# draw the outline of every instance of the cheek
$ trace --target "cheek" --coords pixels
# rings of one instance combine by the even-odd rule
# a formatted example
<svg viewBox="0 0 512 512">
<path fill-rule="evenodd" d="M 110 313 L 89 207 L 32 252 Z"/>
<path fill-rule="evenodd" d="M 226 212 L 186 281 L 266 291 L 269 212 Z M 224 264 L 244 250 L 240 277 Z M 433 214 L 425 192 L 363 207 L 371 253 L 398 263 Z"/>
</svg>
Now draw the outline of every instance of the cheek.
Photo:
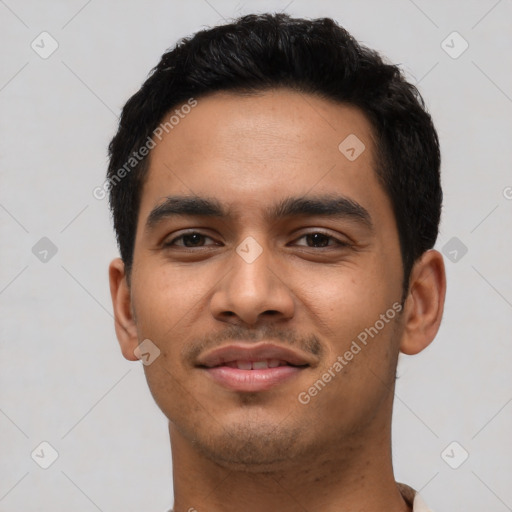
<svg viewBox="0 0 512 512">
<path fill-rule="evenodd" d="M 307 287 L 302 288 L 302 296 L 307 308 L 312 311 L 335 332 L 350 330 L 350 326 L 372 323 L 391 305 L 393 296 L 386 277 L 378 266 L 380 262 L 374 261 L 370 264 L 349 268 L 333 268 L 328 272 L 308 282 Z M 368 260 L 377 260 L 369 256 Z"/>
<path fill-rule="evenodd" d="M 178 268 L 173 269 L 169 266 L 149 266 L 144 269 L 140 269 L 133 285 L 133 296 L 134 307 L 137 317 L 137 324 L 139 335 L 162 342 L 166 339 L 173 338 L 173 331 L 179 332 L 187 322 L 188 316 L 192 314 L 194 310 L 208 291 L 208 279 L 199 280 L 195 277 L 185 270 Z"/>
<path fill-rule="evenodd" d="M 344 387 L 358 387 L 363 380 L 368 387 L 367 391 L 377 392 L 372 385 L 380 386 L 390 381 L 390 369 L 393 364 L 394 352 L 393 328 L 396 315 L 393 305 L 396 301 L 395 284 L 390 283 L 380 268 L 381 262 L 375 258 L 374 264 L 345 271 L 339 269 L 308 288 L 307 298 L 304 302 L 305 308 L 313 315 L 311 319 L 315 332 L 323 337 L 328 352 L 325 363 L 329 368 L 339 357 L 343 358 L 343 370 L 332 387 L 340 390 Z"/>
</svg>

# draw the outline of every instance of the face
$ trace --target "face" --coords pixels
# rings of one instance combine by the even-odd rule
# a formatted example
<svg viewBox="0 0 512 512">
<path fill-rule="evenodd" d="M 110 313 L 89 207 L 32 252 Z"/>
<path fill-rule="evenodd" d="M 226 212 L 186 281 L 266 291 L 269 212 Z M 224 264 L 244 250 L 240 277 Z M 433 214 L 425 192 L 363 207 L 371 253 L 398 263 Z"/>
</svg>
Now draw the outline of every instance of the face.
<svg viewBox="0 0 512 512">
<path fill-rule="evenodd" d="M 148 175 L 142 191 L 130 285 L 131 308 L 139 342 L 148 338 L 161 352 L 152 364 L 144 366 L 151 393 L 175 430 L 205 456 L 227 467 L 275 468 L 293 458 L 326 451 L 385 423 L 390 418 L 392 392 L 401 333 L 399 306 L 402 288 L 402 266 L 397 229 L 390 203 L 375 174 L 374 147 L 371 125 L 359 109 L 286 90 L 278 90 L 247 96 L 219 92 L 202 99 L 152 150 Z"/>
</svg>

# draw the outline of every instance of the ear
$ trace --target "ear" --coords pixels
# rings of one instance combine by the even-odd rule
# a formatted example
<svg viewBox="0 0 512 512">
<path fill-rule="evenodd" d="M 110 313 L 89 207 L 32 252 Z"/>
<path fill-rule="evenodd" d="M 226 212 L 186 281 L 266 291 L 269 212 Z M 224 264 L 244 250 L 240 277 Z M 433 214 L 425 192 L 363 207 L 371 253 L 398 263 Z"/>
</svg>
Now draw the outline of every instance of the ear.
<svg viewBox="0 0 512 512">
<path fill-rule="evenodd" d="M 409 282 L 409 292 L 404 305 L 404 312 L 402 317 L 403 325 L 403 333 L 400 345 L 400 351 L 405 354 L 412 355 L 419 353 L 431 343 L 438 332 L 442 317 L 446 290 L 446 279 L 444 263 L 442 255 L 437 250 L 430 250 L 425 252 L 413 266 Z"/>
<path fill-rule="evenodd" d="M 138 345 L 138 338 L 136 324 L 131 303 L 131 298 L 130 291 L 125 271 L 125 266 L 121 258 L 116 258 L 109 264 L 109 279 L 115 322 L 115 328 L 117 337 L 124 357 L 130 361 L 134 361 L 138 360 L 134 352 Z"/>
</svg>

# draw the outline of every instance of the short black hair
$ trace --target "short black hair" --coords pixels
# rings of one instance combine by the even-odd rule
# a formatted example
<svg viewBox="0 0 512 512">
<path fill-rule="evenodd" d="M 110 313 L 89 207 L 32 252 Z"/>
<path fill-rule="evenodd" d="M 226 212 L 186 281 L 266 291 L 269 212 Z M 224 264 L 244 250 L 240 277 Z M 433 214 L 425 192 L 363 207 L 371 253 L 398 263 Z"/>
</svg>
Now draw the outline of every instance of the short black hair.
<svg viewBox="0 0 512 512">
<path fill-rule="evenodd" d="M 377 52 L 361 45 L 343 28 L 330 18 L 307 20 L 280 14 L 247 15 L 227 24 L 200 31 L 190 37 L 181 39 L 174 48 L 166 52 L 137 93 L 132 96 L 123 108 L 117 132 L 109 146 L 110 161 L 107 174 L 110 202 L 119 249 L 129 277 L 132 263 L 141 194 L 148 168 L 148 156 L 141 156 L 140 148 L 147 146 L 155 130 L 173 108 L 218 91 L 249 94 L 277 88 L 287 88 L 359 108 L 371 123 L 376 141 L 375 171 L 392 204 L 398 230 L 404 275 L 404 294 L 408 289 L 408 281 L 413 264 L 422 253 L 434 246 L 438 233 L 442 199 L 440 179 L 440 154 L 438 136 L 420 93 L 415 86 L 407 82 L 399 67 L 385 62 Z"/>
</svg>

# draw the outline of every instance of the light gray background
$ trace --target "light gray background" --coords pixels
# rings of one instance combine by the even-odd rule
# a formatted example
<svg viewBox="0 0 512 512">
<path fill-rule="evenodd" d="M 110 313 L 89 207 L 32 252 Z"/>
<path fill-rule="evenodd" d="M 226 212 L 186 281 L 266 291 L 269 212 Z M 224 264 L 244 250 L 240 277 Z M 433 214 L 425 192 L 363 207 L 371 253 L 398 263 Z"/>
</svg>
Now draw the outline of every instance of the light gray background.
<svg viewBox="0 0 512 512">
<path fill-rule="evenodd" d="M 246 1 L 211 0 L 169 1 L 70 1 L 0 0 L 0 38 L 2 61 L 0 68 L 0 223 L 2 228 L 0 278 L 1 337 L 0 356 L 0 511 L 166 511 L 172 503 L 171 465 L 166 421 L 148 392 L 141 365 L 123 360 L 115 338 L 107 277 L 107 264 L 117 253 L 106 201 L 95 200 L 91 191 L 104 180 L 107 144 L 114 133 L 121 106 L 137 90 L 164 50 L 184 36 L 242 13 L 283 10 L 304 17 L 333 16 L 361 41 L 400 63 L 412 82 L 417 83 L 434 117 L 442 143 L 445 202 L 438 249 L 455 237 L 469 249 L 465 255 L 457 247 L 457 261 L 446 260 L 449 287 L 444 321 L 436 340 L 422 355 L 401 358 L 396 395 L 393 442 L 396 478 L 417 488 L 435 511 L 512 511 L 512 410 L 511 362 L 512 303 L 511 249 L 512 217 L 512 79 L 512 0 L 450 1 Z M 57 450 L 59 457 L 47 470 L 39 467 L 30 455 L 45 440 Z M 46 30 L 60 45 L 53 55 L 44 60 L 30 46 Z M 455 60 L 440 45 L 455 30 L 469 43 L 469 48 Z M 48 237 L 59 251 L 44 263 L 31 249 L 43 237 Z M 452 37 L 446 42 L 456 54 L 464 41 Z M 457 469 L 450 468 L 461 461 L 466 450 L 470 457 Z M 39 462 L 49 455 L 39 448 Z"/>
</svg>

